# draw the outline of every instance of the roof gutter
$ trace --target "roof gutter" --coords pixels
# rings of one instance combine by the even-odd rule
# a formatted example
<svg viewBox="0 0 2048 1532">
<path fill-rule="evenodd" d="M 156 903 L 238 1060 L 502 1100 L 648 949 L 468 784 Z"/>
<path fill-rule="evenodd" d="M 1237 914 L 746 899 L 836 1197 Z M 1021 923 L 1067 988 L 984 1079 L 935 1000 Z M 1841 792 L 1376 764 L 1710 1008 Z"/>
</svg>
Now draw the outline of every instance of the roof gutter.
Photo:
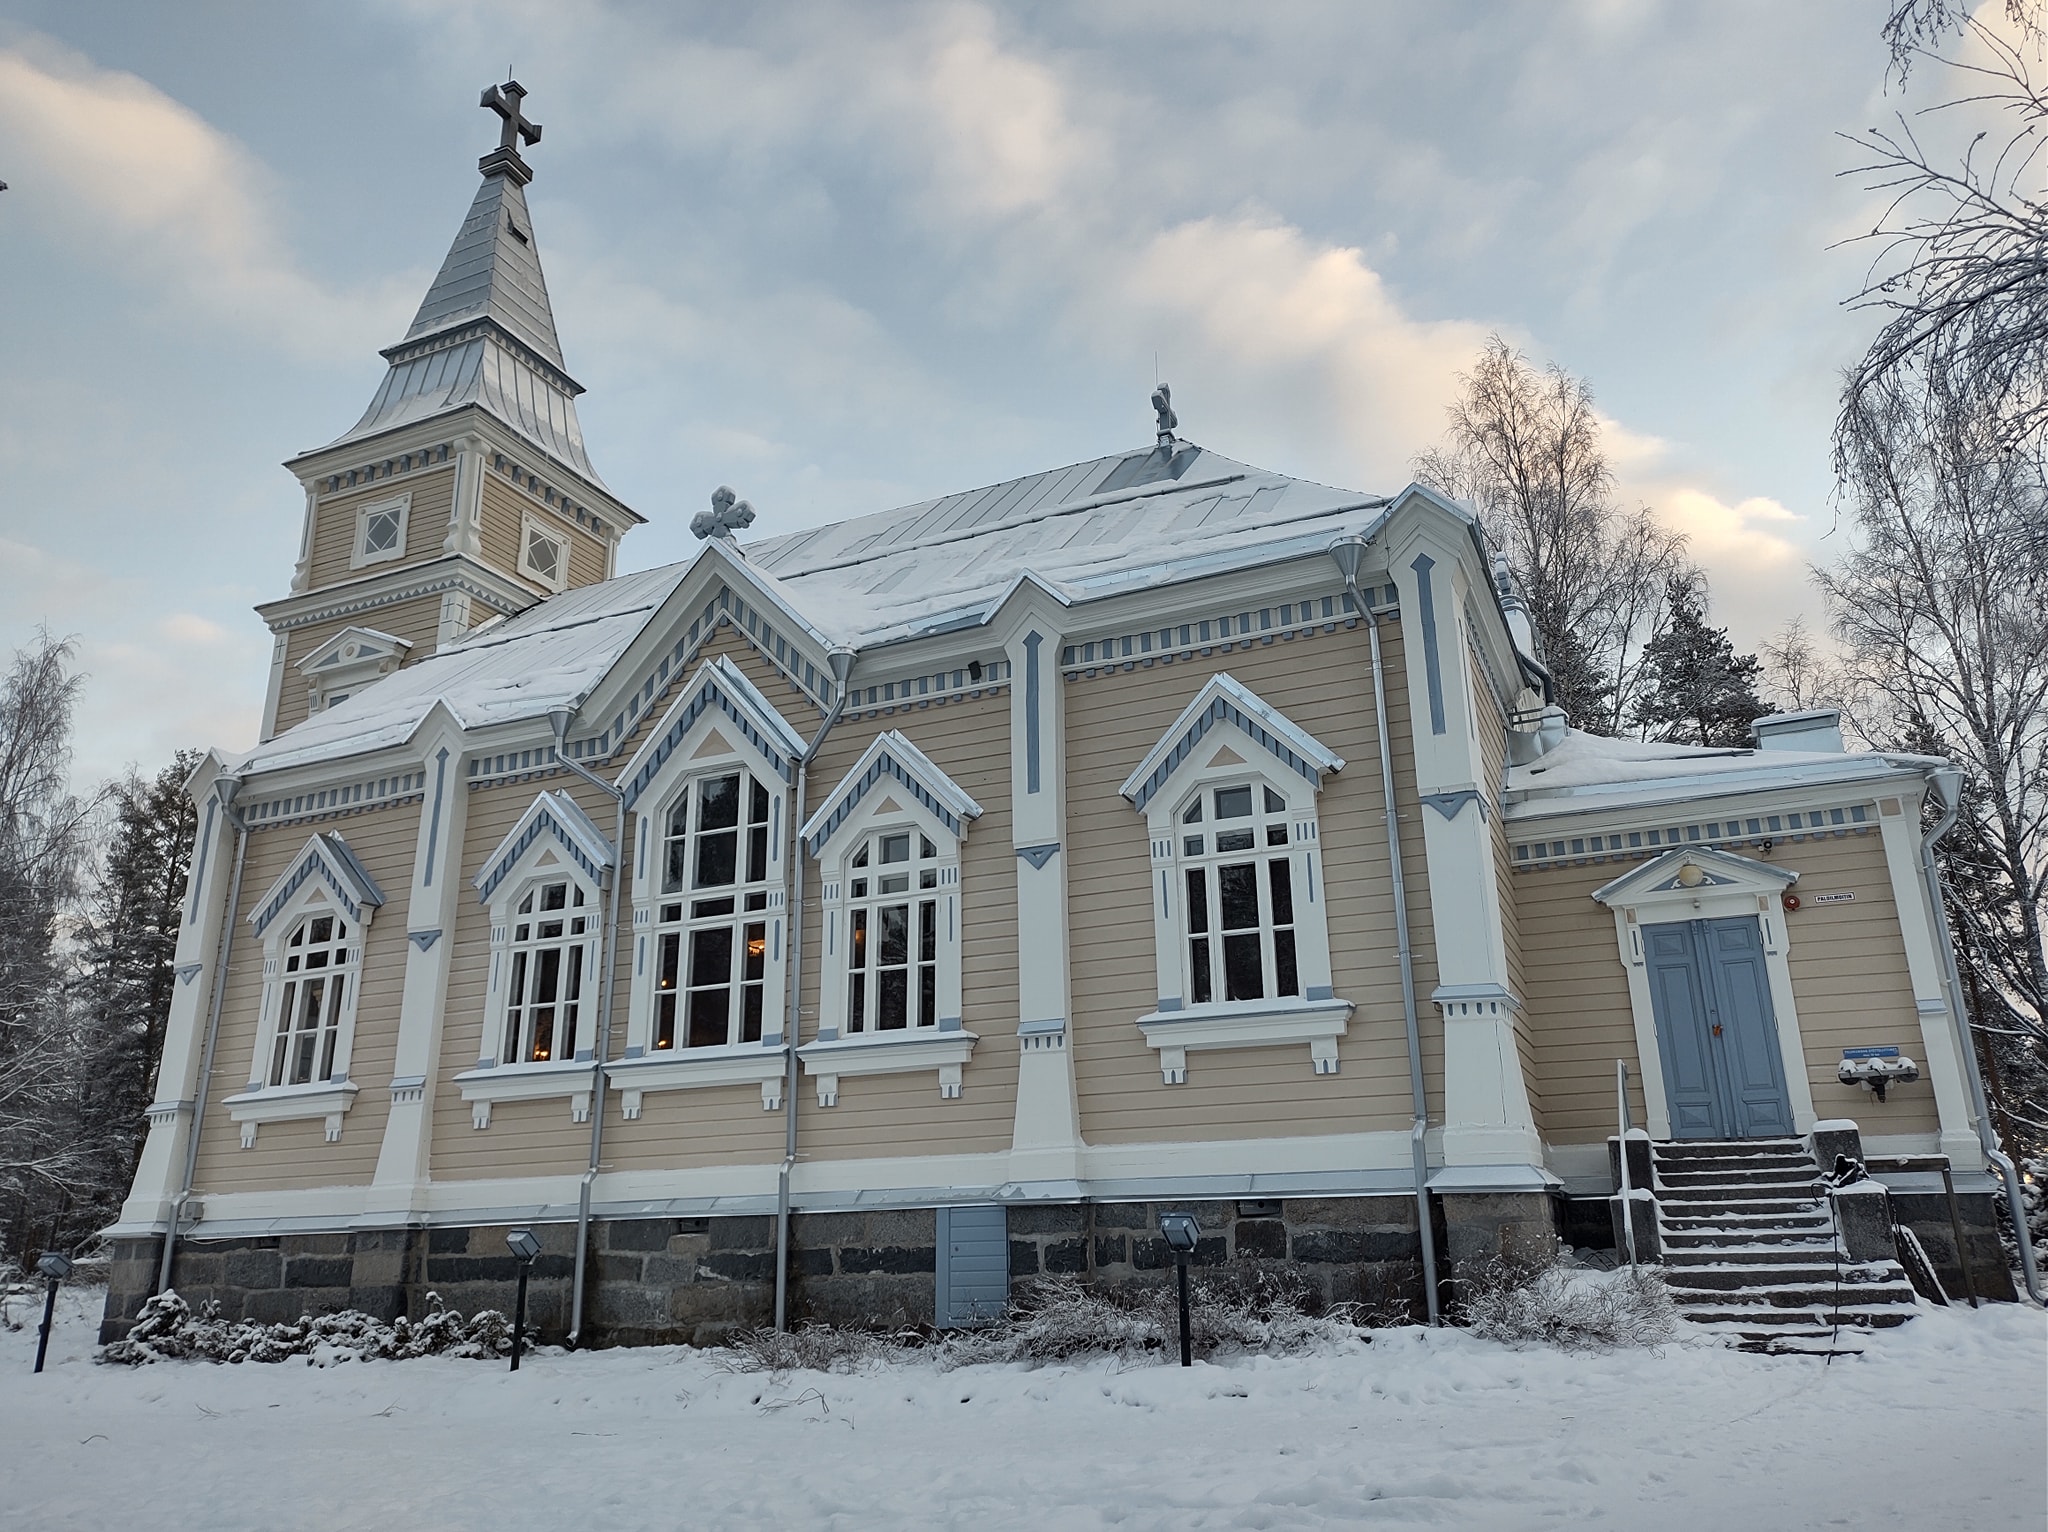
<svg viewBox="0 0 2048 1532">
<path fill-rule="evenodd" d="M 790 958 L 786 984 L 784 1029 L 785 1077 L 784 1081 L 785 1153 L 777 1180 L 774 1328 L 778 1332 L 787 1331 L 791 1209 L 791 1177 L 798 1150 L 800 988 L 803 969 L 802 925 L 805 860 L 800 826 L 806 821 L 808 768 L 845 709 L 849 692 L 848 683 L 856 658 L 854 650 L 839 645 L 828 652 L 836 688 L 833 706 L 795 766 L 794 811 L 790 820 L 789 860 L 790 896 L 789 902 Z"/>
<path fill-rule="evenodd" d="M 2046 1306 L 2037 1258 L 2028 1227 L 2019 1177 L 2013 1160 L 2001 1149 L 1989 1108 L 1970 1022 L 1963 1000 L 1952 931 L 1948 922 L 1935 848 L 1956 823 L 1960 813 L 1962 773 L 1951 764 L 1928 768 L 1924 777 L 1943 805 L 1940 821 L 1922 836 L 1920 862 L 1942 958 L 1942 975 L 1947 1005 L 1962 1051 L 1975 1119 L 1975 1126 L 1986 1159 L 1997 1168 L 2006 1187 L 2010 1215 L 2027 1291 L 2036 1303 Z"/>
<path fill-rule="evenodd" d="M 1412 1102 L 1411 1162 L 1428 1322 L 1433 1326 L 1440 1322 L 1435 1244 L 1426 1158 L 1427 1102 L 1419 1034 L 1419 1018 L 1409 918 L 1395 794 L 1395 778 L 1378 619 L 1368 607 L 1357 579 L 1367 542 L 1355 537 L 1335 540 L 1328 549 L 1338 565 L 1357 612 L 1368 628 L 1378 751 L 1379 756 Z"/>
</svg>

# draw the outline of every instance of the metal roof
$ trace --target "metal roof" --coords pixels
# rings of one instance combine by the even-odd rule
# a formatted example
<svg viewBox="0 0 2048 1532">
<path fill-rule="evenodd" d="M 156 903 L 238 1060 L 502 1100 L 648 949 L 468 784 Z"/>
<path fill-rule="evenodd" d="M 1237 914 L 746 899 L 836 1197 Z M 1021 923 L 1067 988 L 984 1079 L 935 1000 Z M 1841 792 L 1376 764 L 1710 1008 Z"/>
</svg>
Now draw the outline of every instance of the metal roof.
<svg viewBox="0 0 2048 1532">
<path fill-rule="evenodd" d="M 486 409 L 548 455 L 600 487 L 604 487 L 587 455 L 574 400 L 584 389 L 566 372 L 523 186 L 501 166 L 487 174 L 404 340 L 383 352 L 391 367 L 362 418 L 330 448 L 476 404 Z"/>
<path fill-rule="evenodd" d="M 1166 446 L 1110 456 L 754 544 L 744 549 L 748 562 L 776 577 L 788 599 L 827 631 L 863 644 L 910 636 L 977 619 L 1028 573 L 1073 600 L 1318 550 L 1338 535 L 1371 530 L 1387 501 L 1254 468 L 1186 442 Z"/>
</svg>

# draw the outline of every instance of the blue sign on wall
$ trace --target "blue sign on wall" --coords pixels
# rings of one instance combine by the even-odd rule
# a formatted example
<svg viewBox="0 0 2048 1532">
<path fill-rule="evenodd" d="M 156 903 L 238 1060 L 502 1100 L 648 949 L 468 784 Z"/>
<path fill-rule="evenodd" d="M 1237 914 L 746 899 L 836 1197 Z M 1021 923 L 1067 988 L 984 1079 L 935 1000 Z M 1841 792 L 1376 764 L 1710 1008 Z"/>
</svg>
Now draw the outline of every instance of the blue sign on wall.
<svg viewBox="0 0 2048 1532">
<path fill-rule="evenodd" d="M 1842 1053 L 1844 1058 L 1852 1060 L 1863 1059 L 1887 1059 L 1900 1057 L 1900 1049 L 1895 1046 L 1868 1046 L 1862 1047 L 1843 1048 Z"/>
</svg>

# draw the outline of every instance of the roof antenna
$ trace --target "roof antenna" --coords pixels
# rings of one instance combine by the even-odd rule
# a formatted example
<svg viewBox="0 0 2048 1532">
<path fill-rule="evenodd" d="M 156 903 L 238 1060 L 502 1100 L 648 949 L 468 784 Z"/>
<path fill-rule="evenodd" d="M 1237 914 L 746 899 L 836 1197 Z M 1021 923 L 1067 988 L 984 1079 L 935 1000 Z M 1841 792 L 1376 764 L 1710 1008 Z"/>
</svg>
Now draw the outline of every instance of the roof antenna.
<svg viewBox="0 0 2048 1532">
<path fill-rule="evenodd" d="M 1151 404 L 1157 414 L 1157 447 L 1170 452 L 1175 444 L 1175 433 L 1178 423 L 1177 415 L 1171 407 L 1171 393 L 1169 384 L 1162 382 L 1156 385 L 1151 397 Z"/>
</svg>

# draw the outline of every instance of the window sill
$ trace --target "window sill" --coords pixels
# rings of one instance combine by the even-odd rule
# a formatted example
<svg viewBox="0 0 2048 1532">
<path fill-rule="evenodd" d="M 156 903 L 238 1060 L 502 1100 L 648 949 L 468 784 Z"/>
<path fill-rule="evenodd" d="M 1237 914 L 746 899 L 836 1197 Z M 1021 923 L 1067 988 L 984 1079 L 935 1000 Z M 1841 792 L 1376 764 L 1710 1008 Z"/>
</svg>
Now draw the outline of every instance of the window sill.
<svg viewBox="0 0 2048 1532">
<path fill-rule="evenodd" d="M 780 1108 L 787 1065 L 784 1051 L 778 1041 L 772 1045 L 757 1043 L 659 1051 L 606 1064 L 608 1081 L 621 1090 L 623 1115 L 629 1121 L 641 1116 L 643 1092 L 753 1084 L 760 1086 L 764 1111 Z"/>
<path fill-rule="evenodd" d="M 1355 1005 L 1343 999 L 1254 1001 L 1196 1006 L 1174 1011 L 1156 1011 L 1136 1019 L 1148 1046 L 1159 1051 L 1163 1082 L 1169 1085 L 1185 1083 L 1188 1051 L 1307 1044 L 1315 1075 L 1338 1073 L 1337 1039 L 1345 1034 Z"/>
<path fill-rule="evenodd" d="M 914 1072 L 936 1070 L 942 1099 L 958 1099 L 962 1091 L 962 1070 L 979 1038 L 977 1034 L 960 1030 L 922 1029 L 916 1032 L 869 1035 L 816 1041 L 797 1049 L 807 1073 L 815 1077 L 819 1106 L 836 1106 L 840 1077 Z"/>
<path fill-rule="evenodd" d="M 276 1087 L 255 1087 L 224 1099 L 223 1103 L 233 1120 L 241 1126 L 241 1148 L 253 1148 L 261 1123 L 325 1118 L 325 1140 L 335 1143 L 340 1139 L 343 1119 L 359 1089 L 353 1082 L 343 1079 L 304 1085 Z"/>
<path fill-rule="evenodd" d="M 587 1122 L 590 1113 L 595 1069 L 590 1059 L 534 1064 L 498 1066 L 467 1071 L 454 1077 L 464 1100 L 471 1103 L 474 1129 L 489 1128 L 493 1103 L 501 1101 L 521 1101 L 569 1098 L 574 1122 Z"/>
</svg>

